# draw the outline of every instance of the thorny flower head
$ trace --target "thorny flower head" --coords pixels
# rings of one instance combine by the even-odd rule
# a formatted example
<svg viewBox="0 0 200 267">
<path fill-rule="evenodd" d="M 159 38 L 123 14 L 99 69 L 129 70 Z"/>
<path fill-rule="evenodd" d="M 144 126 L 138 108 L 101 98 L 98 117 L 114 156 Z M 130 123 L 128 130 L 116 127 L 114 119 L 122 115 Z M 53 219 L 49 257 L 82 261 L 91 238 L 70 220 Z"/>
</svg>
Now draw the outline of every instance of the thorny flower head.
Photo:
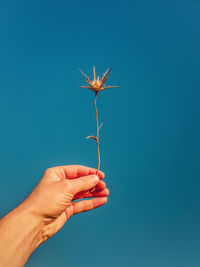
<svg viewBox="0 0 200 267">
<path fill-rule="evenodd" d="M 111 68 L 108 69 L 102 77 L 100 81 L 99 76 L 96 78 L 96 76 L 95 67 L 93 67 L 94 76 L 94 80 L 92 81 L 90 81 L 88 77 L 80 70 L 81 73 L 85 76 L 86 80 L 86 82 L 90 85 L 88 86 L 82 86 L 80 87 L 87 88 L 94 91 L 96 93 L 97 93 L 105 89 L 116 87 L 119 87 L 117 86 L 105 86 L 105 83 L 107 79 L 108 79 L 110 75 L 108 75 L 110 72 Z"/>
</svg>

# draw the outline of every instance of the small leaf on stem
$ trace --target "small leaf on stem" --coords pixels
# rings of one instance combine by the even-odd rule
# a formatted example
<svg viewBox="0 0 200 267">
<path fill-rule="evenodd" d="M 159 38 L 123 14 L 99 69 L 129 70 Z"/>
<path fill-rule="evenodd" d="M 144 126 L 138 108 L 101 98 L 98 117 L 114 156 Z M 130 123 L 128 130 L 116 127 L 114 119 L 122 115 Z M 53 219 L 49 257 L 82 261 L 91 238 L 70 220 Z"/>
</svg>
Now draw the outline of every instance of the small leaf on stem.
<svg viewBox="0 0 200 267">
<path fill-rule="evenodd" d="M 91 138 L 94 139 L 97 143 L 97 140 L 98 142 L 97 137 L 93 136 L 89 136 L 85 138 L 87 139 Z"/>
</svg>

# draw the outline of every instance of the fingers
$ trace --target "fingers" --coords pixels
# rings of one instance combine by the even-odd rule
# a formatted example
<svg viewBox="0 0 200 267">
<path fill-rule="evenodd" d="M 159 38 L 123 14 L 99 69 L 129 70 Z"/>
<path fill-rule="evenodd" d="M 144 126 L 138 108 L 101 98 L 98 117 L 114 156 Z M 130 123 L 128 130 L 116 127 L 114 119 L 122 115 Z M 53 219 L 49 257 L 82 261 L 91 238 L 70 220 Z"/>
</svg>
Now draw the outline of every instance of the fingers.
<svg viewBox="0 0 200 267">
<path fill-rule="evenodd" d="M 72 204 L 73 210 L 73 214 L 76 214 L 82 212 L 88 211 L 101 206 L 105 204 L 107 201 L 107 197 L 103 197 L 99 198 L 95 198 L 90 200 L 85 200 L 77 202 L 73 202 Z"/>
<path fill-rule="evenodd" d="M 80 192 L 75 195 L 74 198 L 75 199 L 89 198 L 96 197 L 105 197 L 109 195 L 109 191 L 106 187 L 106 186 L 105 182 L 101 181 L 95 186 L 95 190 L 93 190 L 93 187 L 91 190 L 83 191 Z"/>
<path fill-rule="evenodd" d="M 98 191 L 102 190 L 106 188 L 106 186 L 105 182 L 101 180 L 95 187 L 95 190 L 99 190 Z"/>
<path fill-rule="evenodd" d="M 106 187 L 106 189 L 99 191 L 95 191 L 91 192 L 89 191 L 84 194 L 80 197 L 79 196 L 80 200 L 82 198 L 86 198 L 101 197 L 107 197 L 109 195 L 109 191 Z"/>
<path fill-rule="evenodd" d="M 102 180 L 95 186 L 95 188 L 94 192 L 99 191 L 97 192 L 104 190 L 106 187 L 105 181 L 104 183 Z M 86 198 L 87 197 L 86 195 L 91 192 L 87 191 L 89 190 L 85 191 L 79 192 L 74 196 L 74 199 Z"/>
<path fill-rule="evenodd" d="M 87 175 L 89 176 L 84 176 L 76 179 L 72 179 L 69 183 L 70 183 L 71 191 L 72 191 L 74 195 L 82 191 L 86 191 L 91 189 L 92 188 L 97 184 L 99 183 L 99 177 L 96 175 Z"/>
<path fill-rule="evenodd" d="M 105 188 L 104 190 L 97 192 L 99 191 L 95 192 L 95 191 L 90 194 L 92 195 L 88 197 L 107 197 L 109 194 L 109 189 Z"/>
<path fill-rule="evenodd" d="M 70 165 L 66 166 L 62 166 L 63 170 L 64 169 L 66 176 L 67 179 L 79 178 L 80 177 L 95 174 L 97 173 L 97 170 L 93 168 L 88 167 L 80 165 Z M 101 171 L 100 170 L 98 175 L 100 179 L 103 179 L 105 175 L 103 175 L 105 174 Z"/>
</svg>

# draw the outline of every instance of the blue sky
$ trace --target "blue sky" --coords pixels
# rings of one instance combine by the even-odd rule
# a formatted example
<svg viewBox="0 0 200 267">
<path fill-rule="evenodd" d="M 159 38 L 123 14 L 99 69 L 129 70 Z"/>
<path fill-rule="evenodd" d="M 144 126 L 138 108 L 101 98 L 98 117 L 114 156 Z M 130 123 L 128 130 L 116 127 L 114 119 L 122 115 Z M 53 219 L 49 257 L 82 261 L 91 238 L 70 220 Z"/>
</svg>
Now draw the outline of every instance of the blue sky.
<svg viewBox="0 0 200 267">
<path fill-rule="evenodd" d="M 140 1 L 60 1 L 48 1 L 0 0 L 0 165 L 1 175 L 0 198 L 0 216 L 4 215 L 26 197 L 38 182 L 46 168 L 58 165 L 78 164 L 97 167 L 97 153 L 95 143 L 84 138 L 91 134 L 95 134 L 95 116 L 93 103 L 94 97 L 93 93 L 78 86 L 85 84 L 78 68 L 80 68 L 92 78 L 93 63 L 100 76 L 109 67 L 113 68 L 108 84 L 121 86 L 102 92 L 98 98 L 99 120 L 104 123 L 100 132 L 101 168 L 106 174 L 105 180 L 110 190 L 109 203 L 95 211 L 75 216 L 69 220 L 63 229 L 39 248 L 31 257 L 27 266 L 32 267 L 36 266 L 107 267 L 135 266 L 140 267 L 198 267 L 200 263 L 200 163 L 200 106 L 200 0 Z"/>
</svg>

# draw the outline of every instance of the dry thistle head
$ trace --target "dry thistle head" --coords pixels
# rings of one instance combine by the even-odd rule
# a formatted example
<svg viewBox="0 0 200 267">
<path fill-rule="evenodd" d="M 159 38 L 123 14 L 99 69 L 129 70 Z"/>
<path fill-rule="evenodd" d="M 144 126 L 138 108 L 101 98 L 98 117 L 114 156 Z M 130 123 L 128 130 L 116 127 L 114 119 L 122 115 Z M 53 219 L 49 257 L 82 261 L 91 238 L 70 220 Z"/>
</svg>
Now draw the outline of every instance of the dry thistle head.
<svg viewBox="0 0 200 267">
<path fill-rule="evenodd" d="M 86 82 L 90 85 L 88 86 L 82 86 L 80 87 L 87 88 L 94 91 L 96 93 L 97 93 L 105 89 L 116 87 L 119 87 L 117 86 L 105 86 L 105 83 L 107 79 L 108 79 L 110 75 L 108 75 L 110 72 L 111 68 L 108 69 L 102 77 L 100 81 L 99 76 L 96 78 L 95 65 L 93 68 L 94 76 L 94 80 L 92 81 L 90 81 L 88 77 L 80 70 L 81 73 L 85 76 L 86 80 Z"/>
</svg>

